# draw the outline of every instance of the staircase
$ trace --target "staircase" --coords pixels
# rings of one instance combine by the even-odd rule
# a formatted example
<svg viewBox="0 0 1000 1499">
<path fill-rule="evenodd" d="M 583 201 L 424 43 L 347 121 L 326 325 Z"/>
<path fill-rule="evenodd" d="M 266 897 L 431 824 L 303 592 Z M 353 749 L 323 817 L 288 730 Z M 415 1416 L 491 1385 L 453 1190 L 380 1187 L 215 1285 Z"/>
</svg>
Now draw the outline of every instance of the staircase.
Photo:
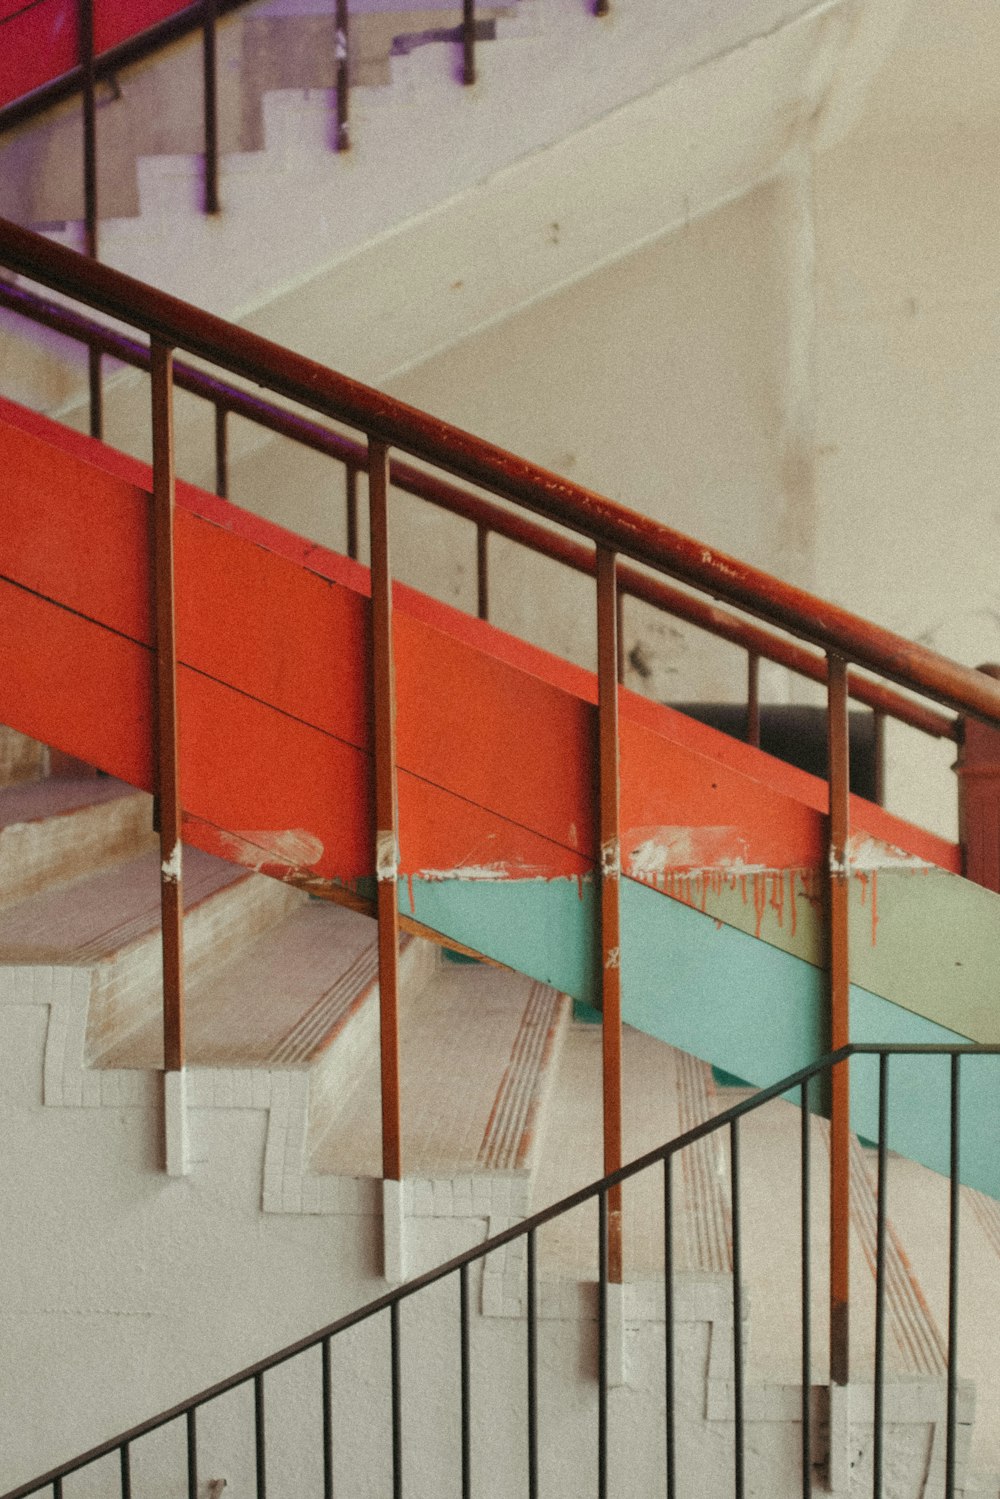
<svg viewBox="0 0 1000 1499">
<path fill-rule="evenodd" d="M 828 892 L 853 987 L 837 990 L 854 1037 L 993 1040 L 982 980 L 942 984 L 967 953 L 989 977 L 993 894 L 961 880 L 957 849 L 854 797 L 834 763 L 829 786 L 614 685 L 615 551 L 751 609 L 829 650 L 830 722 L 847 724 L 844 655 L 964 712 L 1000 720 L 996 685 L 406 408 L 5 226 L 4 256 L 70 292 L 367 433 L 373 572 L 183 485 L 172 508 L 161 404 L 155 472 L 5 401 L 0 418 L 6 523 L 0 536 L 0 715 L 16 732 L 3 752 L 15 778 L 4 826 L 21 882 L 3 913 L 4 1001 L 10 1017 L 11 1199 L 34 1205 L 11 1278 L 34 1256 L 26 1314 L 37 1337 L 3 1393 L 13 1410 L 45 1383 L 57 1408 L 44 1434 L 25 1411 L 23 1473 L 128 1421 L 190 1393 L 193 1367 L 208 1380 L 369 1299 L 382 1285 L 500 1232 L 476 1285 L 481 1388 L 522 1365 L 524 1325 L 550 1319 L 561 1370 L 544 1397 L 548 1421 L 572 1409 L 573 1450 L 586 1451 L 598 1317 L 600 1389 L 621 1414 L 616 1463 L 629 1460 L 641 1410 L 662 1422 L 660 1316 L 680 1332 L 676 1411 L 685 1458 L 720 1486 L 736 1429 L 752 1433 L 765 1491 L 794 1466 L 806 1406 L 815 1416 L 809 1459 L 836 1493 L 849 1493 L 880 1428 L 864 1385 L 874 1221 L 870 1169 L 856 1146 L 847 1161 L 853 1383 L 825 1381 L 826 1343 L 817 1331 L 822 1388 L 787 1361 L 779 1295 L 792 1279 L 777 1250 L 775 1156 L 804 1117 L 808 1154 L 835 1185 L 847 1113 L 834 1097 L 832 1129 L 779 1103 L 746 1126 L 742 1202 L 724 1135 L 701 1135 L 677 1159 L 674 1313 L 666 1317 L 655 1200 L 625 1192 L 622 1273 L 598 1273 L 568 1215 L 543 1226 L 541 1279 L 516 1220 L 598 1172 L 598 1044 L 606 1163 L 612 1004 L 621 998 L 628 1074 L 647 1081 L 618 1099 L 626 1153 L 710 1119 L 719 1106 L 708 1065 L 771 1082 L 825 1050 L 818 901 Z M 376 527 L 389 443 L 592 537 L 600 588 L 599 679 L 401 585 L 387 590 L 388 555 Z M 894 1492 L 920 1494 L 944 1467 L 962 1484 L 972 1432 L 972 1390 L 943 1368 L 945 1343 L 896 1230 L 887 1228 L 890 1338 L 884 1388 Z M 188 968 L 187 1049 L 161 1095 L 156 903 L 181 868 L 152 733 L 168 665 L 178 678 Z M 934 1165 L 947 1138 L 921 1059 L 893 1059 L 891 1147 Z M 962 1177 L 995 1193 L 990 1056 L 967 1058 Z M 385 1405 L 368 1347 L 344 1371 L 349 1463 Z M 385 1172 L 385 1034 L 391 1018 L 400 1039 L 403 1173 Z M 70 1316 L 88 1318 L 87 1365 L 114 1369 L 111 1399 L 57 1355 Z M 45 757 L 24 735 L 101 767 L 85 784 L 37 784 Z M 921 945 L 933 887 L 967 926 L 963 946 Z M 447 1394 L 411 1350 L 403 1382 L 430 1419 Z M 280 1452 L 299 1446 L 297 1375 L 269 1419 Z M 501 1400 L 480 1462 L 502 1471 L 517 1409 Z M 431 1320 L 416 1312 L 407 1339 L 433 1369 L 451 1367 Z M 871 1139 L 872 1077 L 855 1058 L 852 1117 Z M 161 849 L 147 849 L 148 802 L 105 778 L 160 793 Z M 445 964 L 439 946 L 471 950 L 520 974 Z M 603 1003 L 602 1033 L 570 1018 L 566 997 Z M 176 586 L 177 650 L 163 655 L 162 598 Z M 883 939 L 929 975 L 923 987 L 877 955 Z M 437 1492 L 437 1454 L 418 1444 L 407 1458 Z M 176 563 L 163 574 L 163 498 L 173 518 Z M 745 1383 L 728 1375 L 755 1324 Z M 975 1201 L 989 1285 L 988 1203 Z M 48 1297 L 69 1275 L 68 1306 L 53 1314 Z M 748 1323 L 743 1288 L 765 1291 Z"/>
<path fill-rule="evenodd" d="M 182 1254 L 174 1234 L 157 1248 L 147 1239 L 145 1274 L 171 1282 L 225 1253 L 256 1208 L 262 1243 L 275 1236 L 287 1255 L 291 1224 L 302 1225 L 292 1257 L 322 1254 L 332 1228 L 346 1247 L 332 1304 L 366 1286 L 365 1246 L 380 1215 L 376 935 L 373 921 L 190 849 L 187 864 L 188 1029 L 192 1163 Z M 129 1217 L 139 1210 L 150 1179 L 131 1143 L 157 1129 L 161 1046 L 156 862 L 147 796 L 105 776 L 40 778 L 42 750 L 6 729 L 0 736 L 8 784 L 0 790 L 0 983 L 5 1017 L 38 1016 L 45 1127 L 36 1131 L 35 1210 L 64 1215 L 80 1274 L 61 1294 L 85 1298 L 77 1314 L 99 1326 L 100 1267 L 114 1194 L 132 1204 L 122 1221 L 125 1255 L 135 1256 Z M 411 937 L 401 954 L 404 1125 L 410 1153 L 404 1200 L 415 1270 L 560 1199 L 600 1172 L 600 1031 L 572 1017 L 566 997 L 506 969 L 456 962 L 431 943 Z M 674 1305 L 678 1328 L 678 1410 L 683 1469 L 709 1491 L 725 1491 L 731 1466 L 733 1250 L 728 1148 L 710 1135 L 677 1158 L 674 1218 Z M 796 1217 L 776 1188 L 775 1163 L 795 1157 L 799 1111 L 778 1101 L 744 1133 L 744 1298 L 751 1492 L 781 1492 L 778 1472 L 794 1472 L 800 1429 L 794 1310 L 786 1288 L 797 1280 L 792 1234 L 774 1235 L 775 1213 Z M 897 1227 L 928 1195 L 925 1183 L 911 1179 L 896 1196 L 889 1225 L 887 1399 L 893 1495 L 931 1495 L 942 1474 L 945 1341 Z M 633 1157 L 710 1119 L 742 1095 L 715 1086 L 710 1067 L 631 1028 L 625 1038 L 627 1156 Z M 592 1220 L 581 1212 L 551 1225 L 540 1237 L 537 1309 L 551 1398 L 578 1400 L 590 1377 L 559 1366 L 595 1318 Z M 639 1179 L 626 1193 L 627 1256 L 614 1398 L 634 1401 L 653 1379 L 649 1366 L 664 1317 L 662 1216 L 655 1182 Z M 475 1336 L 492 1346 L 492 1382 L 515 1370 L 525 1311 L 525 1246 L 517 1241 L 486 1261 L 475 1301 Z M 816 1483 L 838 1494 L 871 1490 L 871 1412 L 862 1392 L 850 1411 L 829 1410 L 817 1388 L 813 1458 Z M 862 1368 L 870 1362 L 877 1206 L 870 1164 L 856 1144 L 852 1161 L 855 1357 Z M 310 1462 L 284 1463 L 290 1447 L 308 1448 L 312 1433 L 293 1384 L 272 1394 L 270 1463 L 281 1483 L 309 1481 Z M 986 1361 L 960 1390 L 961 1473 L 995 1459 L 989 1421 L 974 1429 L 974 1411 L 995 1395 Z M 47 1445 L 12 1441 L 0 1472 L 5 1490 L 71 1441 L 74 1428 L 46 1409 Z M 213 1423 L 201 1440 L 201 1474 L 253 1483 L 234 1441 L 240 1422 Z M 993 1223 L 989 1200 L 967 1192 L 966 1273 L 987 1297 L 999 1250 L 969 1240 Z M 78 1216 L 59 1183 L 75 1143 L 91 1163 L 90 1218 Z M 337 1492 L 352 1493 L 351 1466 L 371 1459 L 350 1437 L 351 1419 L 337 1436 Z M 99 1380 L 92 1439 L 134 1409 Z M 146 1443 L 134 1479 L 169 1481 L 172 1446 Z M 825 1172 L 827 1125 L 813 1121 L 811 1151 L 818 1180 Z M 117 1364 L 143 1357 L 133 1332 L 120 1331 Z M 37 1325 L 32 1303 L 45 1282 L 27 1277 L 21 1314 Z M 284 1301 L 300 1315 L 301 1290 L 282 1296 L 273 1285 L 268 1316 Z M 10 1419 L 22 1400 L 5 1373 L 4 1407 Z M 22 1035 L 10 1069 L 33 1071 Z M 354 1352 L 347 1352 L 337 1389 L 351 1388 Z M 492 1493 L 508 1492 L 491 1466 L 481 1475 Z M 994 1495 L 999 1488 L 961 1482 L 960 1494 Z M 429 1483 L 443 1454 L 416 1460 Z M 564 1451 L 560 1469 L 545 1469 L 549 1486 L 566 1483 Z M 822 1240 L 822 1191 L 817 1188 L 813 1232 Z M 137 1292 L 133 1262 L 125 1273 L 125 1303 Z M 817 1366 L 828 1356 L 818 1335 Z"/>
</svg>

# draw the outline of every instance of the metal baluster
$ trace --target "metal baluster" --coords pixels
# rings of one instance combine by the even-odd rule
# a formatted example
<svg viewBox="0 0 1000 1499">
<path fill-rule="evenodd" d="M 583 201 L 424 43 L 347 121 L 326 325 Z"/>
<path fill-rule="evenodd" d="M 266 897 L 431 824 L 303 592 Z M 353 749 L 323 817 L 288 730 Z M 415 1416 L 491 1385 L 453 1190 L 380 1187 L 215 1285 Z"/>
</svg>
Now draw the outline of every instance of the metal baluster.
<svg viewBox="0 0 1000 1499">
<path fill-rule="evenodd" d="M 885 806 L 886 786 L 886 735 L 887 721 L 885 712 L 873 709 L 875 771 L 875 801 L 880 806 Z"/>
<path fill-rule="evenodd" d="M 91 436 L 99 440 L 103 438 L 103 392 L 101 374 L 101 350 L 91 343 L 88 347 L 88 390 L 89 412 L 89 431 Z"/>
<path fill-rule="evenodd" d="M 460 1342 L 462 1499 L 471 1499 L 471 1369 L 470 1346 L 470 1294 L 468 1262 L 461 1264 L 459 1274 L 460 1302 Z"/>
<path fill-rule="evenodd" d="M 537 1499 L 538 1491 L 538 1410 L 537 1387 L 537 1271 L 535 1230 L 531 1229 L 527 1237 L 527 1367 L 528 1493 L 529 1499 Z"/>
<path fill-rule="evenodd" d="M 352 465 L 345 465 L 346 554 L 352 559 L 356 560 L 358 556 L 358 471 Z"/>
<path fill-rule="evenodd" d="M 78 49 L 82 73 L 83 135 L 83 193 L 85 254 L 95 259 L 98 255 L 96 100 L 95 45 L 94 36 L 94 0 L 78 0 Z"/>
<path fill-rule="evenodd" d="M 760 707 L 759 694 L 760 656 L 751 650 L 747 656 L 747 743 L 758 748 L 760 744 Z"/>
<path fill-rule="evenodd" d="M 951 1056 L 949 1239 L 947 1394 L 946 1419 L 945 1499 L 954 1499 L 955 1490 L 957 1447 L 957 1354 L 958 1340 L 960 1165 L 960 1072 L 961 1054 L 956 1052 Z"/>
<path fill-rule="evenodd" d="M 126 1442 L 119 1448 L 120 1471 L 120 1499 L 131 1499 L 131 1479 L 130 1444 Z"/>
<path fill-rule="evenodd" d="M 618 587 L 616 593 L 616 667 L 618 684 L 623 684 L 625 679 L 625 663 L 624 641 L 625 637 L 624 624 L 624 588 Z"/>
<path fill-rule="evenodd" d="M 335 148 L 339 153 L 350 148 L 349 112 L 349 29 L 348 0 L 336 0 L 335 13 L 336 108 L 337 112 Z"/>
<path fill-rule="evenodd" d="M 848 874 L 847 847 L 849 828 L 849 760 L 847 679 L 844 659 L 832 654 L 828 658 L 828 754 L 829 771 L 828 922 L 830 1021 L 830 1050 L 836 1050 L 848 1044 L 850 1037 L 849 1012 Z M 846 1385 L 849 1375 L 850 1095 L 848 1059 L 832 1068 L 830 1095 L 831 1135 L 830 1232 L 830 1382 Z"/>
<path fill-rule="evenodd" d="M 480 620 L 489 620 L 488 542 L 490 533 L 488 528 L 482 524 L 477 524 L 477 613 Z"/>
<path fill-rule="evenodd" d="M 676 1485 L 675 1367 L 673 1240 L 673 1184 L 672 1175 L 673 1155 L 664 1158 L 664 1274 L 665 1342 L 666 1480 L 666 1499 L 675 1499 Z"/>
<path fill-rule="evenodd" d="M 602 17 L 610 13 L 610 0 L 594 0 L 593 9 L 593 14 L 598 17 Z"/>
<path fill-rule="evenodd" d="M 599 989 L 602 1017 L 602 1051 L 604 1170 L 608 1175 L 622 1166 L 622 1059 L 620 911 L 620 779 L 619 762 L 616 555 L 604 547 L 597 548 L 598 757 L 599 787 L 600 912 L 601 979 Z M 609 1189 L 609 1276 L 616 1284 L 622 1281 L 622 1191 L 620 1183 Z"/>
<path fill-rule="evenodd" d="M 187 1479 L 188 1499 L 198 1499 L 198 1471 L 197 1448 L 196 1411 L 193 1407 L 186 1415 L 187 1459 Z"/>
<path fill-rule="evenodd" d="M 322 1390 L 323 1494 L 325 1499 L 333 1499 L 333 1472 L 331 1342 L 328 1336 L 321 1344 Z"/>
<path fill-rule="evenodd" d="M 887 1186 L 887 1124 L 889 1055 L 884 1053 L 879 1056 L 878 1151 L 877 1180 L 875 1344 L 874 1363 L 873 1499 L 881 1499 L 883 1487 L 884 1360 L 885 1324 L 885 1268 Z"/>
<path fill-rule="evenodd" d="M 745 1451 L 744 1410 L 744 1363 L 742 1329 L 742 1272 L 739 1134 L 739 1117 L 730 1121 L 730 1174 L 731 1196 L 733 1301 L 734 1420 L 734 1477 L 735 1499 L 744 1499 Z"/>
<path fill-rule="evenodd" d="M 598 1196 L 598 1297 L 598 1499 L 607 1499 L 608 1489 L 608 1281 L 609 1261 L 609 1215 L 607 1190 L 601 1190 Z"/>
<path fill-rule="evenodd" d="M 227 409 L 220 401 L 214 404 L 214 423 L 215 479 L 215 490 L 218 497 L 228 498 L 228 446 Z"/>
<path fill-rule="evenodd" d="M 811 1174 L 809 1084 L 807 1079 L 801 1086 L 800 1103 L 800 1132 L 801 1180 L 800 1206 L 801 1218 L 801 1306 L 802 1328 L 802 1485 L 803 1499 L 811 1499 L 812 1489 L 811 1473 L 812 1445 L 811 1420 L 812 1412 L 811 1303 Z"/>
<path fill-rule="evenodd" d="M 386 445 L 372 440 L 369 445 L 369 487 L 374 728 L 374 755 L 377 898 L 381 1051 L 382 1145 L 383 1178 L 399 1182 L 402 1178 L 399 1055 L 398 982 L 398 810 L 395 732 L 395 684 L 392 639 L 392 594 L 388 523 L 389 456 Z"/>
<path fill-rule="evenodd" d="M 254 1417 L 255 1439 L 256 1492 L 257 1499 L 266 1499 L 266 1435 L 263 1372 L 254 1375 Z"/>
<path fill-rule="evenodd" d="M 475 0 L 463 0 L 462 41 L 463 57 L 462 83 L 467 86 L 474 84 L 476 80 L 475 55 Z"/>
<path fill-rule="evenodd" d="M 400 1320 L 399 1301 L 393 1301 L 390 1307 L 392 1449 L 393 1499 L 402 1499 L 402 1400 L 401 1377 Z"/>
<path fill-rule="evenodd" d="M 175 484 L 173 424 L 173 351 L 154 340 L 151 346 L 153 457 L 153 511 L 156 642 L 156 780 L 161 860 L 161 925 L 163 988 L 164 1073 L 181 1073 L 184 1067 L 183 906 L 181 839 L 182 811 L 178 741 L 174 536 Z"/>
<path fill-rule="evenodd" d="M 219 189 L 218 92 L 217 44 L 217 0 L 203 0 L 203 101 L 204 123 L 204 213 L 215 214 L 220 210 Z"/>
</svg>

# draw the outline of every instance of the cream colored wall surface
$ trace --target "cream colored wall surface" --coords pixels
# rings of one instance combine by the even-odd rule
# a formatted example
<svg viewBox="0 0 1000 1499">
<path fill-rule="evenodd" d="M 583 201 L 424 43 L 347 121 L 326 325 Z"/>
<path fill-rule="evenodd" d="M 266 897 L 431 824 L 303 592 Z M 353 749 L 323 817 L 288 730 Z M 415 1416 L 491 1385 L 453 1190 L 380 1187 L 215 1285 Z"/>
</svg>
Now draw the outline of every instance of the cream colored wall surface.
<svg viewBox="0 0 1000 1499">
<path fill-rule="evenodd" d="M 808 206 L 795 171 L 751 194 L 389 383 L 390 392 L 706 542 L 802 582 L 809 582 L 813 527 L 810 448 L 803 450 L 803 381 L 808 379 L 799 294 L 805 264 L 811 277 Z M 592 665 L 593 585 L 572 579 L 507 542 L 492 542 L 495 621 L 575 659 Z M 742 691 L 744 659 L 640 606 L 629 606 L 625 620 L 630 685 L 658 696 L 730 697 Z M 428 580 L 437 527 L 414 516 L 407 535 L 413 581 Z M 461 597 L 472 553 L 448 557 L 443 592 Z"/>
<path fill-rule="evenodd" d="M 975 0 L 917 0 L 869 107 L 848 140 L 816 161 L 817 234 L 818 508 L 816 575 L 818 591 L 971 665 L 1000 658 L 1000 496 L 997 491 L 1000 342 L 1000 186 L 996 168 L 1000 133 L 1000 10 Z M 889 792 L 904 811 L 911 802 L 944 829 L 954 832 L 954 789 L 946 770 L 950 752 L 921 750 L 912 762 L 896 736 Z"/>
</svg>

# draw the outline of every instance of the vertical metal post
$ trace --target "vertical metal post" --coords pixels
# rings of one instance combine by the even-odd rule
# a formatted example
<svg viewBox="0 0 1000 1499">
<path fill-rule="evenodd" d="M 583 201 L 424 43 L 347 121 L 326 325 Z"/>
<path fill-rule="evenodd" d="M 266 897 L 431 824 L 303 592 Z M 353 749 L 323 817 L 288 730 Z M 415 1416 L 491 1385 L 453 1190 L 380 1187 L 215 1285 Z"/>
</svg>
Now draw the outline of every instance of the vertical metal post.
<svg viewBox="0 0 1000 1499">
<path fill-rule="evenodd" d="M 356 561 L 358 554 L 358 472 L 353 466 L 347 465 L 345 469 L 346 544 L 347 555 Z"/>
<path fill-rule="evenodd" d="M 171 350 L 154 339 L 151 348 L 156 688 L 156 787 L 158 799 L 161 860 L 161 921 L 163 988 L 164 1072 L 182 1072 L 184 1065 L 183 911 L 181 837 L 182 810 L 178 742 L 174 537 L 175 483 L 173 423 L 173 356 Z"/>
<path fill-rule="evenodd" d="M 203 100 L 204 122 L 204 213 L 215 214 L 220 210 L 219 188 L 218 89 L 217 47 L 217 0 L 203 0 Z"/>
<path fill-rule="evenodd" d="M 887 1159 L 888 1068 L 890 1055 L 884 1053 L 879 1056 L 878 1149 L 877 1182 L 876 1259 L 873 1438 L 873 1499 L 882 1499 L 883 1485 L 884 1421 L 885 1277 L 886 1217 L 888 1184 Z"/>
<path fill-rule="evenodd" d="M 489 620 L 489 590 L 488 553 L 489 529 L 481 522 L 477 527 L 477 615 L 482 620 Z"/>
<path fill-rule="evenodd" d="M 256 1499 L 266 1499 L 266 1436 L 264 1390 L 264 1377 L 262 1372 L 254 1375 L 254 1410 Z"/>
<path fill-rule="evenodd" d="M 618 1170 L 622 1164 L 622 1074 L 620 906 L 620 785 L 618 707 L 616 553 L 598 546 L 597 557 L 598 750 L 600 891 L 600 930 L 604 1167 L 605 1175 Z M 609 1279 L 614 1283 L 622 1282 L 622 1188 L 619 1183 L 608 1190 Z"/>
<path fill-rule="evenodd" d="M 399 853 L 395 729 L 395 687 L 392 636 L 392 596 L 388 525 L 389 459 L 386 445 L 373 440 L 369 444 L 369 489 L 374 737 L 375 839 L 379 966 L 383 1178 L 396 1181 L 402 1180 L 398 997 L 398 920 L 397 891 Z"/>
<path fill-rule="evenodd" d="M 594 0 L 593 9 L 593 14 L 598 17 L 604 16 L 609 14 L 610 8 L 609 0 Z"/>
<path fill-rule="evenodd" d="M 470 1295 L 468 1263 L 464 1261 L 459 1270 L 460 1309 L 460 1362 L 462 1499 L 471 1499 L 471 1368 L 470 1345 Z"/>
<path fill-rule="evenodd" d="M 608 1352 L 609 1211 L 609 1195 L 607 1190 L 601 1190 L 598 1196 L 598 1430 L 598 1499 L 607 1499 L 608 1489 L 608 1391 L 609 1385 Z"/>
<path fill-rule="evenodd" d="M 94 0 L 78 0 L 78 48 L 82 77 L 83 133 L 83 193 L 85 254 L 96 259 L 98 251 L 97 195 L 96 85 L 94 27 Z"/>
<path fill-rule="evenodd" d="M 616 650 L 617 676 L 619 684 L 624 684 L 625 676 L 625 660 L 624 641 L 625 637 L 624 624 L 624 591 L 618 587 L 616 594 L 616 629 L 617 633 Z"/>
<path fill-rule="evenodd" d="M 948 1316 L 947 1393 L 946 1417 L 945 1499 L 954 1499 L 957 1454 L 957 1377 L 959 1278 L 960 1142 L 961 1101 L 960 1096 L 960 1072 L 961 1054 L 956 1052 L 951 1055 L 950 1124 L 950 1154 Z"/>
<path fill-rule="evenodd" d="M 325 1338 L 321 1345 L 322 1391 L 322 1432 L 323 1454 L 323 1499 L 333 1499 L 333 1456 L 332 1411 L 331 1339 Z"/>
<path fill-rule="evenodd" d="M 91 436 L 99 440 L 103 438 L 103 394 L 101 374 L 101 350 L 91 343 L 88 347 L 88 386 L 89 408 L 89 431 Z"/>
<path fill-rule="evenodd" d="M 474 84 L 476 80 L 475 57 L 475 0 L 463 0 L 462 40 L 463 56 L 462 83 L 467 86 Z"/>
<path fill-rule="evenodd" d="M 336 0 L 335 20 L 336 100 L 337 111 L 335 149 L 339 152 L 346 151 L 350 146 L 349 111 L 349 29 L 348 0 Z"/>
<path fill-rule="evenodd" d="M 754 747 L 760 747 L 760 721 L 759 676 L 760 658 L 755 652 L 749 651 L 747 657 L 747 742 Z"/>
<path fill-rule="evenodd" d="M 847 678 L 845 661 L 832 653 L 828 659 L 828 782 L 829 786 L 828 909 L 830 1050 L 838 1050 L 850 1041 L 848 910 L 849 888 L 847 849 L 849 830 L 849 759 Z M 830 1383 L 845 1385 L 849 1379 L 850 1086 L 849 1063 L 846 1059 L 832 1068 L 830 1102 L 831 1122 L 830 1249 Z"/>
<path fill-rule="evenodd" d="M 131 1476 L 130 1445 L 126 1442 L 119 1448 L 120 1485 L 120 1493 L 121 1499 L 131 1499 Z"/>
<path fill-rule="evenodd" d="M 228 497 L 228 458 L 227 409 L 220 401 L 214 405 L 214 424 L 215 482 L 215 491 L 218 496 L 224 498 Z"/>
<path fill-rule="evenodd" d="M 527 1368 L 528 1442 L 528 1499 L 537 1499 L 538 1493 L 538 1378 L 537 1355 L 537 1263 L 535 1230 L 531 1229 L 527 1237 Z"/>
<path fill-rule="evenodd" d="M 196 1408 L 187 1411 L 186 1420 L 187 1454 L 187 1491 L 188 1499 L 198 1499 L 198 1474 Z"/>
<path fill-rule="evenodd" d="M 734 1440 L 734 1487 L 735 1499 L 744 1499 L 745 1485 L 744 1373 L 744 1358 L 742 1328 L 742 1256 L 739 1117 L 730 1122 L 730 1164 L 732 1248 L 733 1304 Z"/>
<path fill-rule="evenodd" d="M 664 1294 L 665 1316 L 665 1395 L 666 1499 L 675 1499 L 676 1489 L 675 1357 L 674 1316 L 673 1199 L 672 1154 L 664 1158 Z"/>
<path fill-rule="evenodd" d="M 873 714 L 875 767 L 874 765 L 875 799 L 877 805 L 884 806 L 886 793 L 886 714 L 879 710 L 874 710 Z"/>
<path fill-rule="evenodd" d="M 811 1182 L 809 1080 L 802 1084 L 800 1098 L 800 1135 L 801 1291 L 802 1349 L 802 1499 L 811 1499 L 812 1419 L 811 1288 Z"/>
<path fill-rule="evenodd" d="M 390 1342 L 392 1453 L 393 1499 L 402 1499 L 403 1488 L 402 1479 L 402 1386 L 401 1365 L 400 1302 L 396 1300 L 390 1304 Z"/>
</svg>

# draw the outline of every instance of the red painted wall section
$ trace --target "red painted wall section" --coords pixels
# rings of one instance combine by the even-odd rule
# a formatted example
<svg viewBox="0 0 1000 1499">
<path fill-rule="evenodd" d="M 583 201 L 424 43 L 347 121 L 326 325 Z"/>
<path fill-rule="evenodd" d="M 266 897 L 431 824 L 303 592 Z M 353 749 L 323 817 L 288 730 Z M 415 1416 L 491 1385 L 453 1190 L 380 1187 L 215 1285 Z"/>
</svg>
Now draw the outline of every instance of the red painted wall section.
<svg viewBox="0 0 1000 1499">
<path fill-rule="evenodd" d="M 372 872 L 368 579 L 366 569 L 187 486 L 178 486 L 177 552 L 182 790 L 192 841 L 258 868 L 352 881 Z M 0 720 L 143 786 L 151 784 L 150 498 L 148 470 L 86 439 L 0 402 Z M 395 621 L 403 872 L 463 877 L 582 877 L 593 866 L 595 685 L 590 675 L 449 608 L 397 586 Z M 823 861 L 825 785 L 659 705 L 622 693 L 622 810 L 624 867 L 637 878 L 656 884 L 666 870 L 818 867 Z M 858 801 L 854 830 L 947 869 L 958 867 L 955 847 Z"/>
<path fill-rule="evenodd" d="M 77 0 L 0 0 L 0 108 L 72 70 L 79 62 Z M 127 0 L 94 0 L 95 52 L 99 54 L 189 7 L 189 0 Z"/>
</svg>

